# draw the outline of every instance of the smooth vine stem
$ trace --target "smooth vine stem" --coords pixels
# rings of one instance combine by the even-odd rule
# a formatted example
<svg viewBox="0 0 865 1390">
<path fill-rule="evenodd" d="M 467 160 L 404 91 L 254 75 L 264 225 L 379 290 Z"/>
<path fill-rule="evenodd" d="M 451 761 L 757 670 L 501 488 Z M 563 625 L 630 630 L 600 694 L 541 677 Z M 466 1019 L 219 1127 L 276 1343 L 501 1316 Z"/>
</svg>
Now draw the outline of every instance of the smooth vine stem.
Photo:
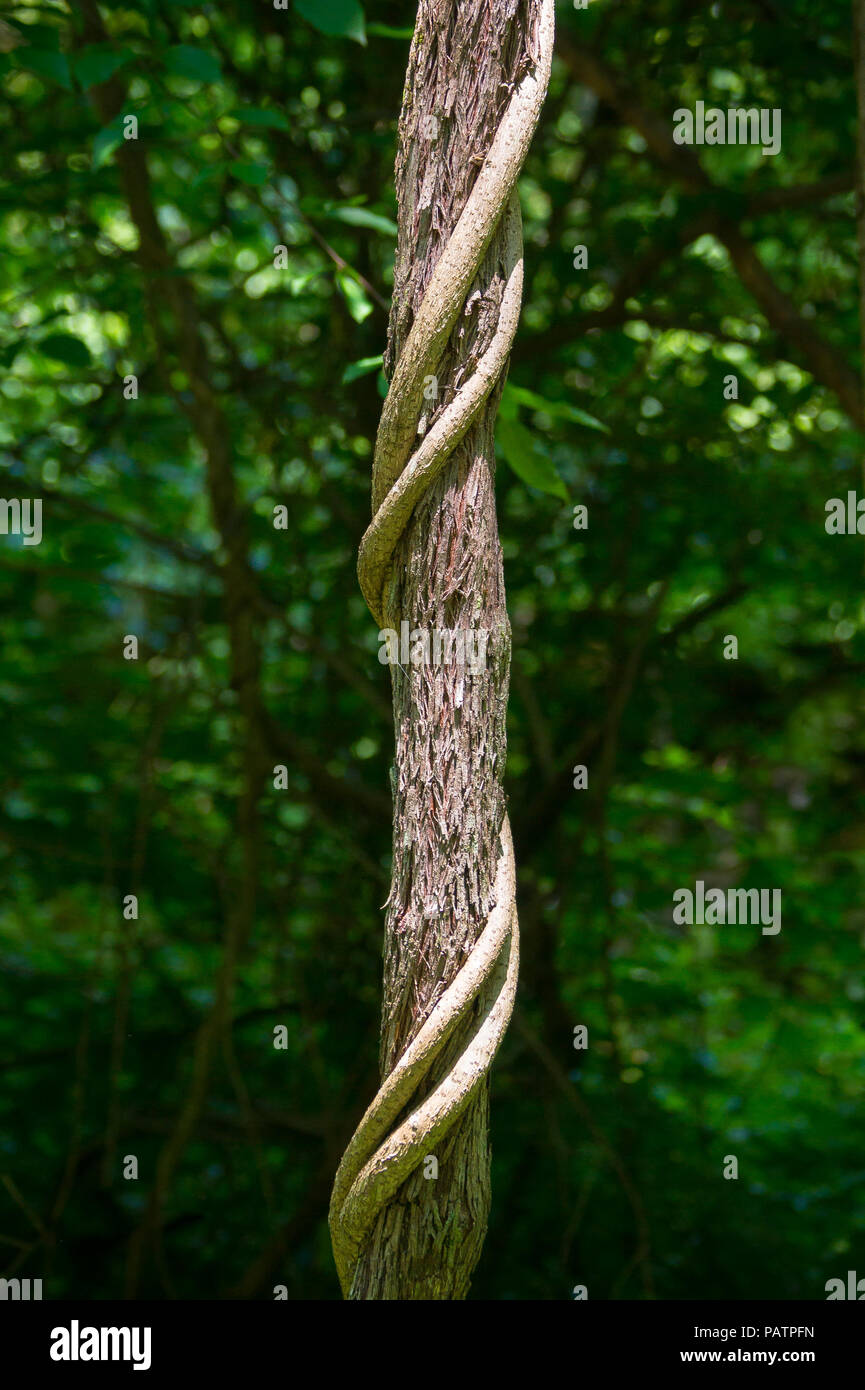
<svg viewBox="0 0 865 1390">
<path fill-rule="evenodd" d="M 505 368 L 518 324 L 522 294 L 523 274 L 521 216 L 516 193 L 512 193 L 507 207 L 504 258 L 505 282 L 497 327 L 492 341 L 480 359 L 472 375 L 438 417 L 415 452 L 391 486 L 361 541 L 358 564 L 360 586 L 371 612 L 381 628 L 387 625 L 393 554 L 417 503 L 430 486 L 471 426 Z"/>
<path fill-rule="evenodd" d="M 348 1298 L 359 1252 L 378 1215 L 400 1185 L 459 1118 L 488 1071 L 509 1022 L 515 997 L 519 958 L 519 937 L 515 898 L 514 858 L 509 822 L 505 816 L 500 835 L 501 849 L 495 880 L 496 902 L 468 959 L 382 1085 L 346 1149 L 335 1180 L 330 1209 L 330 1226 L 335 1260 L 343 1292 Z M 450 1036 L 480 998 L 482 1007 L 476 1028 L 454 1065 L 425 1100 L 412 1111 L 383 1142 L 379 1142 L 427 1073 Z"/>
<path fill-rule="evenodd" d="M 384 628 L 394 602 L 394 553 L 415 508 L 464 437 L 505 370 L 519 319 L 523 277 L 521 217 L 515 184 L 528 151 L 548 85 L 554 38 L 554 0 L 542 0 L 531 68 L 515 88 L 468 199 L 431 278 L 395 368 L 377 434 L 372 483 L 373 519 L 361 542 L 358 561 L 360 587 L 376 621 Z M 345 1150 L 334 1183 L 329 1218 L 335 1260 L 344 1296 L 350 1296 L 360 1254 L 377 1218 L 395 1192 L 456 1123 L 488 1073 L 511 1016 L 518 972 L 519 943 L 513 846 L 507 814 L 499 827 L 499 850 L 490 913 L 469 956 L 387 1076 Z M 472 373 L 418 444 L 425 378 L 434 373 L 494 234 L 503 219 L 503 292 L 495 334 Z M 428 1094 L 406 1114 L 407 1108 L 454 1031 L 471 1017 L 475 1024 L 458 1058 Z"/>
</svg>

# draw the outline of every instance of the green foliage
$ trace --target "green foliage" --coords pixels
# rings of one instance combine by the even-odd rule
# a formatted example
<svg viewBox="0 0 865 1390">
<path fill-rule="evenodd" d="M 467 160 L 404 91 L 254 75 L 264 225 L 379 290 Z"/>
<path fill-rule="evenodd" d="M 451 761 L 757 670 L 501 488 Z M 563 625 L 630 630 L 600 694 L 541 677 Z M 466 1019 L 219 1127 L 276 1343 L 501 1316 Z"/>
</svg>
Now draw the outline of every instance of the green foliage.
<svg viewBox="0 0 865 1390">
<path fill-rule="evenodd" d="M 72 88 L 72 79 L 68 60 L 66 55 L 56 50 L 47 49 L 43 50 L 35 47 L 26 50 L 19 59 L 21 66 L 38 75 L 68 90 Z"/>
<path fill-rule="evenodd" d="M 541 445 L 528 429 L 515 418 L 504 415 L 498 420 L 497 439 L 498 451 L 520 478 L 529 485 L 539 490 L 567 500 L 569 493 Z"/>
<path fill-rule="evenodd" d="M 294 0 L 294 9 L 320 33 L 331 36 L 349 37 L 362 44 L 366 43 L 363 10 L 356 0 L 327 0 L 326 5 L 317 0 Z"/>
<path fill-rule="evenodd" d="M 362 376 L 381 367 L 382 363 L 382 354 L 377 354 L 348 365 L 342 373 L 341 384 L 348 384 Z"/>
<path fill-rule="evenodd" d="M 128 48 L 123 48 L 117 51 L 106 45 L 94 45 L 81 51 L 74 59 L 74 73 L 81 87 L 85 90 L 107 81 L 135 57 L 134 52 Z"/>
<path fill-rule="evenodd" d="M 219 82 L 221 75 L 220 61 L 211 53 L 206 50 L 184 44 L 171 47 L 165 57 L 165 68 L 168 73 L 187 79 L 192 82 L 209 84 Z"/>
</svg>

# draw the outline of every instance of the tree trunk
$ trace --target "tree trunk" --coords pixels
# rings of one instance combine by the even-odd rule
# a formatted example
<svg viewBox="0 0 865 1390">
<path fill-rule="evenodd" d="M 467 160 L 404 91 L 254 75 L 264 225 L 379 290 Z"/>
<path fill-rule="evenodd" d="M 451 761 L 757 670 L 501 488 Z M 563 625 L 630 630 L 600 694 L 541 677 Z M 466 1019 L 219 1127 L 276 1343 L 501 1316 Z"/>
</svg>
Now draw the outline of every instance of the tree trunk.
<svg viewBox="0 0 865 1390">
<path fill-rule="evenodd" d="M 442 992 L 461 968 L 489 913 L 502 818 L 510 641 L 494 495 L 494 427 L 499 388 L 418 507 L 397 551 L 397 573 L 402 575 L 397 609 L 412 629 L 487 629 L 487 673 L 473 677 L 457 664 L 392 666 L 395 728 L 393 875 L 386 922 L 381 1068 L 385 1077 Z M 512 0 L 472 3 L 449 0 L 421 0 L 406 84 L 397 167 L 399 238 L 387 361 L 394 365 L 435 264 L 459 217 L 527 55 L 528 6 Z M 481 1251 L 490 1207 L 490 1149 L 488 1135 L 488 1085 L 486 1081 L 437 1153 L 438 1177 L 426 1178 L 419 1167 L 380 1215 L 358 1266 L 351 1297 L 366 1299 L 463 1299 Z M 497 318 L 503 246 L 499 227 L 448 346 L 429 423 L 451 396 L 461 370 L 488 343 Z M 430 1088 L 458 1054 L 469 1023 L 458 1030 L 430 1078 Z"/>
<path fill-rule="evenodd" d="M 505 356 L 490 378 L 496 382 L 464 435 L 413 509 L 393 553 L 388 601 L 370 606 L 430 638 L 430 655 L 392 665 L 395 730 L 393 867 L 385 930 L 381 1063 L 383 1086 L 465 965 L 495 910 L 512 920 L 510 957 L 503 951 L 509 982 L 515 979 L 517 921 L 500 873 L 510 841 L 503 790 L 510 641 L 494 495 L 494 429 Z M 489 167 L 518 170 L 543 98 L 549 64 L 536 82 L 542 27 L 548 52 L 552 41 L 552 0 L 421 0 L 402 105 L 396 175 L 400 230 L 385 371 L 393 382 L 388 402 L 405 399 L 393 378 L 425 293 L 486 160 L 516 88 L 535 91 L 531 116 L 516 122 L 529 137 L 499 141 Z M 459 1299 L 465 1296 L 484 1241 L 490 1202 L 489 1094 L 485 1068 L 482 1080 L 455 1087 L 469 1102 L 424 1153 L 438 1163 L 419 1162 L 374 1217 L 354 1263 L 338 1252 L 339 1209 L 358 1165 L 337 1181 L 331 1217 L 343 1285 L 353 1299 Z M 521 285 L 521 261 L 515 272 L 514 246 L 519 247 L 518 207 L 512 194 L 506 214 L 492 217 L 485 251 L 442 352 L 419 409 L 394 429 L 417 452 L 471 380 L 480 379 L 510 321 L 513 287 Z M 414 1110 L 447 1079 L 489 1013 L 493 996 L 486 985 L 458 1022 L 401 1114 L 412 1130 Z M 486 635 L 485 663 L 436 660 L 432 633 Z M 388 511 L 384 496 L 395 479 L 374 477 L 374 510 Z"/>
</svg>

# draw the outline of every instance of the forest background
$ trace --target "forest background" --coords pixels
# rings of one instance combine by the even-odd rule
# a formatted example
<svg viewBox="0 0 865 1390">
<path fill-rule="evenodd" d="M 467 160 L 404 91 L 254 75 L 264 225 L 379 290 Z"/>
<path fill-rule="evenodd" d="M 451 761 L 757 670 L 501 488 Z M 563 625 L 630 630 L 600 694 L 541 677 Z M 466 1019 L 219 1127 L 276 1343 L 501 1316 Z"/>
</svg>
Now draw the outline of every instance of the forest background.
<svg viewBox="0 0 865 1390">
<path fill-rule="evenodd" d="M 4 175 L 0 198 L 0 493 L 43 502 L 41 544 L 0 534 L 0 882 L 0 1274 L 44 1279 L 44 1297 L 261 1298 L 337 1298 L 325 1213 L 338 1156 L 377 1084 L 382 914 L 389 879 L 391 719 L 388 673 L 355 576 L 356 547 L 366 524 L 394 246 L 393 159 L 413 11 L 410 0 L 100 4 L 7 5 L 0 31 Z M 498 431 L 498 503 L 513 640 L 507 787 L 517 855 L 523 960 L 516 1016 L 492 1072 L 493 1209 L 473 1298 L 563 1299 L 582 1283 L 592 1298 L 822 1298 L 825 1281 L 865 1267 L 863 977 L 865 846 L 865 541 L 826 532 L 826 502 L 862 487 L 862 404 L 855 179 L 857 103 L 851 8 L 839 0 L 595 1 L 584 11 L 561 3 L 551 89 L 522 181 L 527 289 Z M 783 930 L 675 925 L 672 894 L 696 883 L 783 891 Z M 676 145 L 673 113 L 697 105 L 781 110 L 782 150 Z"/>
</svg>

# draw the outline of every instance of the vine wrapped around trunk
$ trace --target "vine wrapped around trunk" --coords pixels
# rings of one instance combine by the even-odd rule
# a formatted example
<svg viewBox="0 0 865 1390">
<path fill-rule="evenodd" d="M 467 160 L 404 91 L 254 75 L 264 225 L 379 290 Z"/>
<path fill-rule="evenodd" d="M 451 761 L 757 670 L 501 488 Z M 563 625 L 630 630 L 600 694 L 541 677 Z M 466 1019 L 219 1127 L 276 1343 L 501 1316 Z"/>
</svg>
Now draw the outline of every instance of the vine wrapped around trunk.
<svg viewBox="0 0 865 1390">
<path fill-rule="evenodd" d="M 546 93 L 553 45 L 553 0 L 421 0 L 406 80 L 397 167 L 400 230 L 387 357 L 391 378 L 376 440 L 372 485 L 373 519 L 361 543 L 358 568 L 361 589 L 379 626 L 397 628 L 404 618 L 416 629 L 485 630 L 489 635 L 485 672 L 425 664 L 392 668 L 396 733 L 393 876 L 386 924 L 381 1086 L 342 1157 L 331 1199 L 330 1222 L 335 1259 L 344 1295 L 354 1298 L 463 1298 L 483 1242 L 489 1204 L 488 1075 L 512 1009 L 519 961 L 513 849 L 502 787 L 510 642 L 495 512 L 493 432 L 498 399 L 519 317 L 522 288 L 522 234 L 516 185 Z M 437 1158 L 436 1177 L 420 1170 L 429 1156 Z"/>
</svg>

